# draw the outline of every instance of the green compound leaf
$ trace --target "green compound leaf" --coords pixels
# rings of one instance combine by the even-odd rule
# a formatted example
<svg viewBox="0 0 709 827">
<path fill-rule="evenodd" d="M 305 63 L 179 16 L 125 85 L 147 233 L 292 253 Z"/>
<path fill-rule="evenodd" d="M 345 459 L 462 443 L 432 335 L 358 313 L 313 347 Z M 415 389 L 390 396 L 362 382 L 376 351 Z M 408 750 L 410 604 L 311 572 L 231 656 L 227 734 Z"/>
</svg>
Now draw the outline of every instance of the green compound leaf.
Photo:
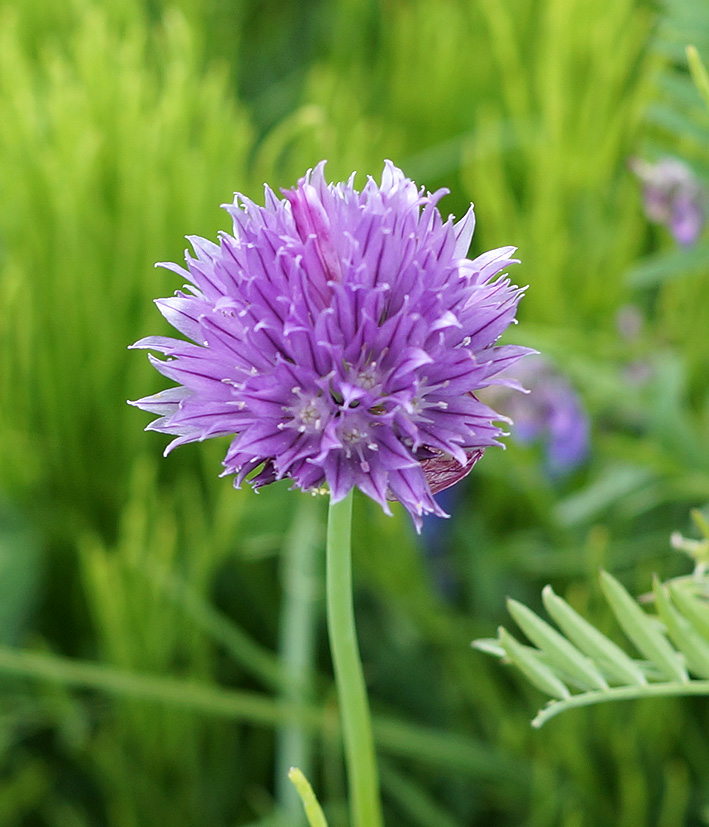
<svg viewBox="0 0 709 827">
<path fill-rule="evenodd" d="M 658 670 L 668 680 L 686 681 L 689 677 L 678 654 L 672 647 L 663 633 L 617 580 L 607 572 L 601 571 L 601 586 L 605 596 L 622 629 L 637 648 Z"/>
<path fill-rule="evenodd" d="M 544 653 L 549 664 L 568 676 L 575 684 L 584 689 L 605 689 L 609 686 L 593 662 L 586 657 L 568 640 L 532 611 L 517 601 L 509 599 L 507 605 L 509 612 L 527 637 Z"/>
<path fill-rule="evenodd" d="M 595 663 L 598 669 L 608 682 L 617 684 L 640 685 L 647 683 L 644 673 L 638 665 L 619 647 L 582 617 L 562 598 L 555 594 L 551 586 L 547 585 L 542 592 L 543 602 L 548 613 L 568 638 Z"/>
<path fill-rule="evenodd" d="M 565 699 L 570 696 L 569 690 L 561 679 L 555 675 L 554 670 L 545 664 L 535 650 L 520 643 L 502 627 L 498 630 L 500 642 L 509 660 L 517 666 L 528 679 L 532 683 L 544 692 L 556 698 Z"/>
<path fill-rule="evenodd" d="M 702 600 L 689 592 L 686 588 L 682 588 L 680 584 L 671 582 L 668 586 L 672 601 L 702 639 L 709 640 L 709 604 L 706 600 Z"/>
<path fill-rule="evenodd" d="M 606 572 L 600 572 L 602 590 L 620 627 L 643 658 L 633 658 L 577 612 L 547 585 L 541 595 L 547 612 L 560 631 L 518 601 L 508 600 L 508 608 L 513 618 L 534 646 L 524 645 L 501 626 L 497 639 L 474 640 L 474 648 L 516 665 L 530 682 L 552 699 L 531 722 L 536 728 L 564 710 L 614 700 L 693 695 L 709 695 L 709 579 L 699 567 L 692 577 L 677 578 L 666 583 L 655 580 L 652 594 L 657 614 L 644 611 L 617 580 Z"/>
<path fill-rule="evenodd" d="M 702 678 L 709 678 L 709 643 L 694 627 L 691 622 L 678 611 L 672 604 L 665 588 L 656 577 L 653 583 L 653 592 L 658 613 L 665 626 L 672 641 L 679 651 L 683 654 L 688 669 L 694 674 Z"/>
</svg>

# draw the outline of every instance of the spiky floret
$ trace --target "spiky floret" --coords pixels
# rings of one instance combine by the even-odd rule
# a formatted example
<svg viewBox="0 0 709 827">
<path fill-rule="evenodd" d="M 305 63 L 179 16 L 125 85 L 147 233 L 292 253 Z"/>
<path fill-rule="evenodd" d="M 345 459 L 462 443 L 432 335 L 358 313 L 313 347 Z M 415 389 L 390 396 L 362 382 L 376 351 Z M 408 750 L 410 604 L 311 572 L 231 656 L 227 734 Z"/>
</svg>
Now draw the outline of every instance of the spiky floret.
<svg viewBox="0 0 709 827">
<path fill-rule="evenodd" d="M 286 477 L 305 490 L 327 484 L 335 502 L 356 486 L 390 513 L 388 500 L 400 500 L 419 526 L 424 512 L 445 516 L 431 495 L 466 475 L 488 446 L 498 444 L 500 416 L 477 399 L 474 391 L 492 384 L 517 385 L 499 374 L 529 351 L 524 347 L 494 344 L 514 318 L 522 292 L 499 273 L 513 262 L 514 247 L 499 248 L 471 260 L 466 258 L 474 227 L 473 208 L 458 222 L 442 220 L 437 204 L 445 189 L 427 195 L 388 161 L 379 185 L 370 177 L 361 192 L 354 188 L 354 174 L 347 183 L 327 184 L 322 162 L 280 199 L 267 187 L 263 208 L 238 193 L 227 209 L 233 219 L 233 235 L 222 233 L 218 245 L 196 236 L 190 239 L 195 255 L 186 254 L 187 268 L 163 263 L 190 283 L 171 298 L 157 300 L 158 308 L 173 327 L 193 341 L 149 336 L 132 346 L 162 352 L 167 360 L 150 358 L 157 370 L 179 386 L 131 403 L 160 416 L 147 428 L 175 435 L 166 452 L 181 444 L 227 434 L 233 438 L 224 460 L 225 474 L 234 475 L 237 488 L 255 470 L 250 482 L 255 488 Z"/>
</svg>

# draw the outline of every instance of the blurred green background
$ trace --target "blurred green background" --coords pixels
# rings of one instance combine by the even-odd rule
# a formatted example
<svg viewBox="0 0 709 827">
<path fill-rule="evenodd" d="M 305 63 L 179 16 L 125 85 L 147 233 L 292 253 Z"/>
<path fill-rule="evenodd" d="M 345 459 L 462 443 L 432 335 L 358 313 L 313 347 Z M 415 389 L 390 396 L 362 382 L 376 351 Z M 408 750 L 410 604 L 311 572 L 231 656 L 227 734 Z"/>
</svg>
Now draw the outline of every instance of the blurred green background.
<svg viewBox="0 0 709 827">
<path fill-rule="evenodd" d="M 190 0 L 0 0 L 0 824 L 4 827 L 296 827 L 302 823 L 283 776 L 294 761 L 307 772 L 334 827 L 346 825 L 345 786 L 322 603 L 322 502 L 277 485 L 256 495 L 218 478 L 224 442 L 186 447 L 163 460 L 164 438 L 141 431 L 149 418 L 124 403 L 164 387 L 143 356 L 125 348 L 144 334 L 168 332 L 151 301 L 182 286 L 154 261 L 181 261 L 187 233 L 213 238 L 230 224 L 219 206 L 239 190 L 259 200 L 263 183 L 286 188 L 323 157 L 330 179 L 379 174 L 387 157 L 428 190 L 449 187 L 442 211 L 461 215 L 474 200 L 478 219 L 473 254 L 507 243 L 520 248 L 514 280 L 530 286 L 509 339 L 539 348 L 569 377 L 590 416 L 592 448 L 588 462 L 563 478 L 549 478 L 540 445 L 490 450 L 460 491 L 453 520 L 438 525 L 433 556 L 399 509 L 392 520 L 363 498 L 356 500 L 355 570 L 361 645 L 375 719 L 387 822 L 401 827 L 709 825 L 709 707 L 706 699 L 647 701 L 570 712 L 536 732 L 528 725 L 542 696 L 501 664 L 469 648 L 472 638 L 491 635 L 505 618 L 505 595 L 536 607 L 545 582 L 601 626 L 608 618 L 596 584 L 599 565 L 611 570 L 636 594 L 648 590 L 652 571 L 665 578 L 689 569 L 668 543 L 671 530 L 692 531 L 687 512 L 709 500 L 709 244 L 679 249 L 666 229 L 648 224 L 628 158 L 678 155 L 709 179 L 709 117 L 687 73 L 684 47 L 690 42 L 709 58 L 709 6 L 702 0 Z"/>
</svg>

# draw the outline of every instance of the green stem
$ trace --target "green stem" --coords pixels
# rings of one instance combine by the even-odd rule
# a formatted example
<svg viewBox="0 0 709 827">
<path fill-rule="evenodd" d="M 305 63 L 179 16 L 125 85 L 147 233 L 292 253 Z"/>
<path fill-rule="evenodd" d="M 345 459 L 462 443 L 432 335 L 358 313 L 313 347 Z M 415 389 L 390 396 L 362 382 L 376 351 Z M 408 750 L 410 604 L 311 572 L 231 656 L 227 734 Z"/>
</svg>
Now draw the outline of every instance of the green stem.
<svg viewBox="0 0 709 827">
<path fill-rule="evenodd" d="M 652 697 L 676 697 L 702 695 L 709 695 L 709 680 L 690 680 L 685 682 L 676 681 L 661 683 L 614 687 L 604 690 L 594 690 L 571 696 L 563 700 L 551 702 L 548 706 L 538 712 L 532 723 L 535 728 L 539 728 L 550 719 L 568 709 L 577 708 L 613 701 L 624 700 L 640 700 Z"/>
<path fill-rule="evenodd" d="M 380 802 L 378 777 L 369 707 L 357 641 L 353 606 L 351 560 L 351 535 L 352 491 L 341 502 L 330 504 L 327 534 L 327 574 L 326 583 L 328 630 L 339 702 L 348 778 L 352 827 L 382 827 L 383 821 Z"/>
<path fill-rule="evenodd" d="M 282 563 L 283 607 L 281 621 L 279 650 L 285 682 L 281 697 L 288 704 L 305 706 L 312 702 L 315 664 L 315 644 L 318 603 L 322 596 L 322 579 L 318 577 L 318 565 L 323 562 L 317 545 L 322 541 L 320 504 L 314 496 L 300 495 L 294 521 L 283 548 Z M 276 746 L 276 797 L 285 816 L 285 822 L 293 827 L 304 823 L 303 809 L 300 798 L 289 778 L 289 770 L 295 765 L 306 776 L 311 774 L 312 735 L 301 721 L 289 722 L 278 731 Z"/>
</svg>

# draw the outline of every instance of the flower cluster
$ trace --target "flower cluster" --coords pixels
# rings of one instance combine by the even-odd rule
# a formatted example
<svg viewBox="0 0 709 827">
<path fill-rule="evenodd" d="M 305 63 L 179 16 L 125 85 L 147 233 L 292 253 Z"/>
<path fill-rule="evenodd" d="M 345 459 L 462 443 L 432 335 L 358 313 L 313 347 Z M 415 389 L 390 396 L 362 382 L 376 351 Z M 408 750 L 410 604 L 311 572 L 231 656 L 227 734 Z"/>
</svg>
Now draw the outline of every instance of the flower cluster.
<svg viewBox="0 0 709 827">
<path fill-rule="evenodd" d="M 470 261 L 466 256 L 475 224 L 472 207 L 461 221 L 443 220 L 436 205 L 445 190 L 427 195 L 388 161 L 379 186 L 371 177 L 360 192 L 354 188 L 354 175 L 347 183 L 327 184 L 321 163 L 280 199 L 267 187 L 263 207 L 238 194 L 226 208 L 233 219 L 233 235 L 222 234 L 218 245 L 197 237 L 190 238 L 195 255 L 186 254 L 187 268 L 165 263 L 189 282 L 184 291 L 156 302 L 164 317 L 190 341 L 152 336 L 133 345 L 162 352 L 167 360 L 150 359 L 159 372 L 179 385 L 132 403 L 160 416 L 147 428 L 176 436 L 165 452 L 181 444 L 227 434 L 233 437 L 224 460 L 225 474 L 234 474 L 237 488 L 248 477 L 255 488 L 285 477 L 305 491 L 327 484 L 335 502 L 356 486 L 389 512 L 388 500 L 399 500 L 420 525 L 424 512 L 446 516 L 431 495 L 465 476 L 490 445 L 498 444 L 500 417 L 474 395 L 476 390 L 498 382 L 515 388 L 516 382 L 499 374 L 529 351 L 524 347 L 494 344 L 514 318 L 522 292 L 499 273 L 512 262 L 513 247 L 499 248 Z"/>
<path fill-rule="evenodd" d="M 705 193 L 697 178 L 689 167 L 681 161 L 669 157 L 662 159 L 655 163 L 650 163 L 637 159 L 631 159 L 630 166 L 643 184 L 643 199 L 646 215 L 653 222 L 667 226 L 675 240 L 683 246 L 690 246 L 696 242 L 703 229 L 705 221 Z"/>
<path fill-rule="evenodd" d="M 494 389 L 484 397 L 515 422 L 512 437 L 520 444 L 543 443 L 546 470 L 550 477 L 561 477 L 576 469 L 587 459 L 590 449 L 590 425 L 588 416 L 578 395 L 566 377 L 545 357 L 537 355 L 525 360 L 516 373 L 516 377 L 529 391 L 529 395 L 513 394 L 504 388 Z"/>
<path fill-rule="evenodd" d="M 523 444 L 541 441 L 545 447 L 547 472 L 554 478 L 571 472 L 587 459 L 590 449 L 590 426 L 587 414 L 578 395 L 564 375 L 542 356 L 533 356 L 524 363 L 522 372 L 519 378 L 530 391 L 529 396 L 518 396 L 510 399 L 509 413 L 515 420 L 514 437 Z"/>
</svg>

